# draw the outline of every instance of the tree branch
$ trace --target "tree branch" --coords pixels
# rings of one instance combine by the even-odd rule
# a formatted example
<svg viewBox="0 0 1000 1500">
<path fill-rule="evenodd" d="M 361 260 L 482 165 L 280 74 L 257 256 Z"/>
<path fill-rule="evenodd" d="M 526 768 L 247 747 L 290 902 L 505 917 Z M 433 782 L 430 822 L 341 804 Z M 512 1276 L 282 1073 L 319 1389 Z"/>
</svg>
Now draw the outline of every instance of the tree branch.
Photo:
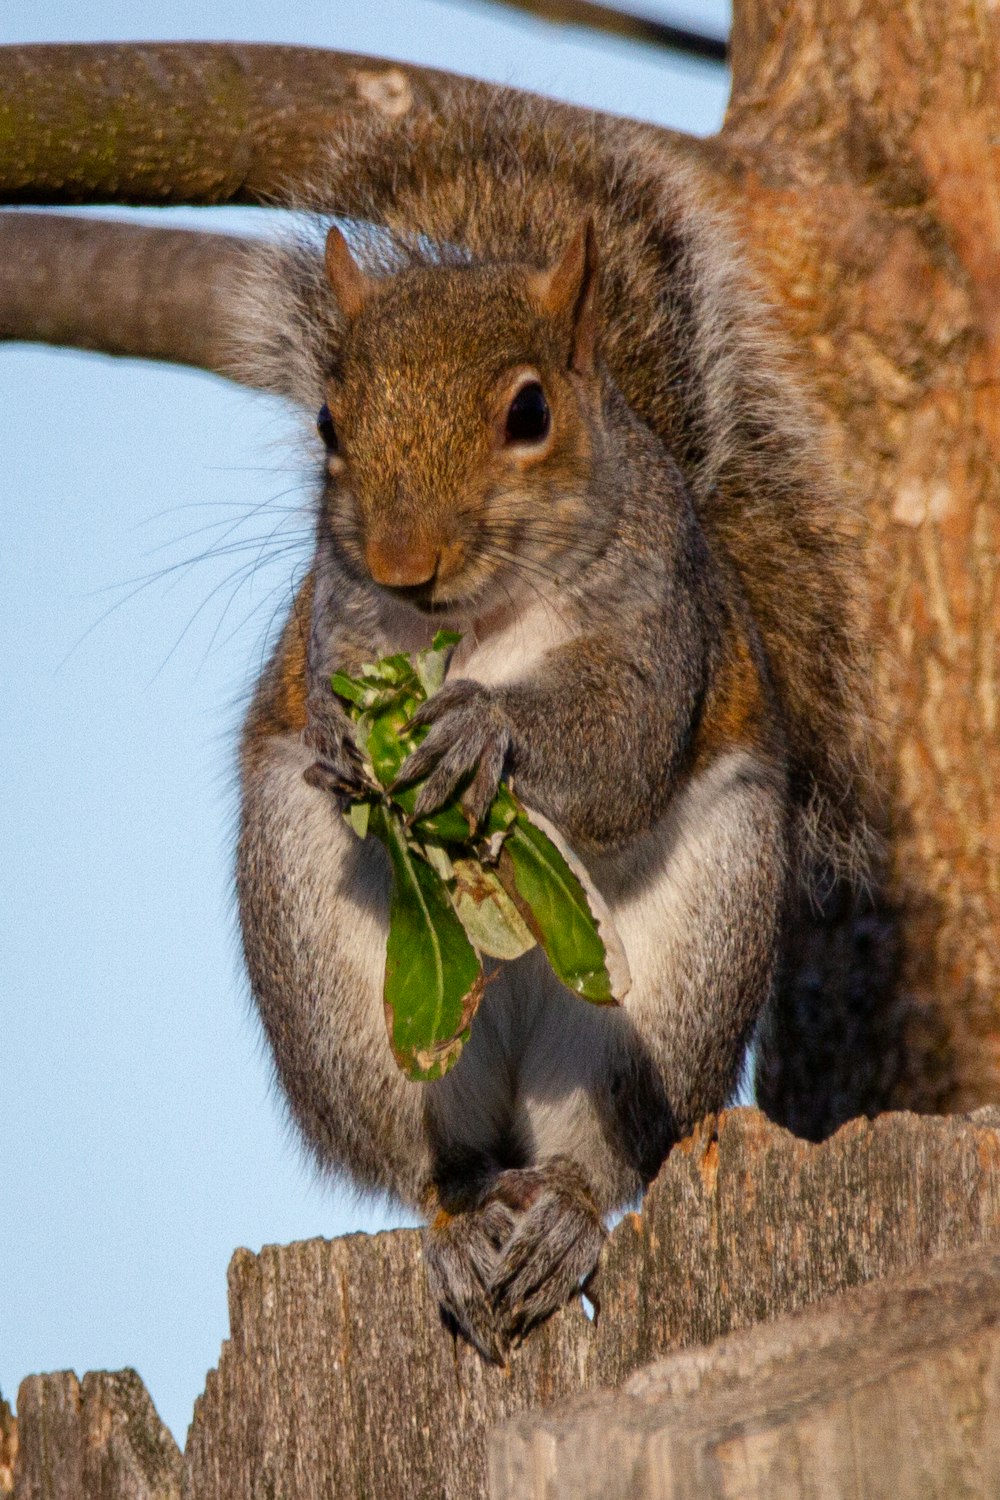
<svg viewBox="0 0 1000 1500">
<path fill-rule="evenodd" d="M 246 242 L 237 236 L 173 229 L 162 229 L 91 218 L 52 214 L 0 212 L 0 339 L 41 342 L 118 355 L 170 361 L 229 375 L 219 308 L 222 290 Z"/>
<path fill-rule="evenodd" d="M 707 34 L 589 0 L 491 0 L 492 4 L 519 11 L 551 23 L 568 25 L 658 47 L 724 66 L 727 59 L 727 43 L 725 38 Z"/>
<path fill-rule="evenodd" d="M 19 46 L 0 48 L 0 202 L 21 203 L 219 204 L 273 202 L 294 182 L 309 178 L 322 163 L 329 138 L 344 124 L 374 112 L 385 122 L 416 112 L 440 113 L 460 89 L 468 107 L 516 92 L 442 71 L 353 54 L 290 46 L 156 43 Z M 554 103 L 553 120 L 592 131 L 595 111 Z"/>
<path fill-rule="evenodd" d="M 387 131 L 418 112 L 431 120 L 501 103 L 519 92 L 438 71 L 351 54 L 296 47 L 162 43 L 0 47 L 0 200 L 16 203 L 224 204 L 274 202 L 322 169 L 331 134 L 372 114 Z M 0 216 L 0 338 L 42 342 L 188 364 L 226 374 L 222 332 L 219 327 L 220 291 L 240 242 L 236 237 L 145 229 L 116 221 L 16 214 Z M 641 129 L 648 140 L 673 139 L 673 133 L 546 100 L 553 125 L 592 136 L 598 117 L 607 140 Z M 348 207 L 331 198 L 330 211 Z"/>
</svg>

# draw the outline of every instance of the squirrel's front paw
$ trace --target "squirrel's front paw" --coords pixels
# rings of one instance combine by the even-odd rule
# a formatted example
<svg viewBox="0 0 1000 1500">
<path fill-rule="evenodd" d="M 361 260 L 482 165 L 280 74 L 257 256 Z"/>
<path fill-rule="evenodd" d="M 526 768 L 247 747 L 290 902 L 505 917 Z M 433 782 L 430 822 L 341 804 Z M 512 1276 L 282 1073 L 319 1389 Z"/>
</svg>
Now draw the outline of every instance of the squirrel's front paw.
<svg viewBox="0 0 1000 1500">
<path fill-rule="evenodd" d="M 307 702 L 307 723 L 302 735 L 303 743 L 316 753 L 316 759 L 302 774 L 308 784 L 331 793 L 340 798 L 349 798 L 363 795 L 371 789 L 353 733 L 352 725 L 331 688 L 313 687 Z"/>
<path fill-rule="evenodd" d="M 511 743 L 510 730 L 501 707 L 490 689 L 467 679 L 446 684 L 414 713 L 412 724 L 432 726 L 423 743 L 404 761 L 395 785 L 402 786 L 427 776 L 415 802 L 414 818 L 428 815 L 448 800 L 465 777 L 473 774 L 459 801 L 474 828 L 484 820 L 497 792 Z"/>
<path fill-rule="evenodd" d="M 515 1226 L 494 1269 L 489 1288 L 495 1316 L 503 1337 L 516 1345 L 533 1327 L 588 1287 L 594 1277 L 606 1233 L 582 1170 L 571 1159 L 557 1156 L 542 1166 L 503 1172 L 486 1201 L 508 1203 L 515 1215 Z"/>
</svg>

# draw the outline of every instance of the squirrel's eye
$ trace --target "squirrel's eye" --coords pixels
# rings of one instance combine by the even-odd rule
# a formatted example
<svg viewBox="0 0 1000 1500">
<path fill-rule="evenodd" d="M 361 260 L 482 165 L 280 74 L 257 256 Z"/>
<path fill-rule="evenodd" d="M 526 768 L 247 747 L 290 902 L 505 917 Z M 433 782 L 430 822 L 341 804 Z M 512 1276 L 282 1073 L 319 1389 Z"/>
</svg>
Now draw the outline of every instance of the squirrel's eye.
<svg viewBox="0 0 1000 1500">
<path fill-rule="evenodd" d="M 541 384 L 536 381 L 532 381 L 522 386 L 513 399 L 507 413 L 506 428 L 506 440 L 511 443 L 540 442 L 547 436 L 550 424 L 550 410 Z"/>
<path fill-rule="evenodd" d="M 335 427 L 328 406 L 324 403 L 320 409 L 316 421 L 317 430 L 329 453 L 334 454 L 338 452 L 338 441 Z"/>
</svg>

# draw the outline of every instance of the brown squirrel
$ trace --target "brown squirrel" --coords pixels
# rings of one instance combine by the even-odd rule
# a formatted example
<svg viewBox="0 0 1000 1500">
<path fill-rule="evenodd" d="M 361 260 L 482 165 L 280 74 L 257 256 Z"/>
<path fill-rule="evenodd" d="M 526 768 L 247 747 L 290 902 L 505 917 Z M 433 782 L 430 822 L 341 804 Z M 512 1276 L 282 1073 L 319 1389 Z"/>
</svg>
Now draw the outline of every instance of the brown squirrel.
<svg viewBox="0 0 1000 1500">
<path fill-rule="evenodd" d="M 563 136 L 537 99 L 378 124 L 335 142 L 329 178 L 303 236 L 256 251 L 235 306 L 251 374 L 316 415 L 325 452 L 317 488 L 315 561 L 256 692 L 243 735 L 238 894 L 250 980 L 291 1111 L 320 1162 L 424 1211 L 430 1278 L 447 1316 L 492 1360 L 577 1291 L 595 1269 L 607 1214 L 637 1196 L 681 1134 L 727 1099 L 776 978 L 790 893 L 817 869 L 862 861 L 868 674 L 857 605 L 859 565 L 816 426 L 768 314 L 695 178 L 640 128 L 625 146 Z M 353 837 L 340 812 L 360 773 L 350 725 L 328 685 L 331 672 L 425 644 L 443 623 L 465 633 L 442 688 L 421 711 L 431 732 L 403 770 L 425 780 L 422 811 L 461 788 L 471 816 L 481 816 L 505 776 L 582 854 L 623 938 L 633 983 L 622 1009 L 592 1008 L 562 989 L 535 950 L 495 974 L 454 1071 L 432 1085 L 409 1082 L 397 1071 L 385 1034 L 382 998 L 389 874 L 381 845 Z M 322 209 L 324 196 L 373 226 L 356 255 Z"/>
</svg>

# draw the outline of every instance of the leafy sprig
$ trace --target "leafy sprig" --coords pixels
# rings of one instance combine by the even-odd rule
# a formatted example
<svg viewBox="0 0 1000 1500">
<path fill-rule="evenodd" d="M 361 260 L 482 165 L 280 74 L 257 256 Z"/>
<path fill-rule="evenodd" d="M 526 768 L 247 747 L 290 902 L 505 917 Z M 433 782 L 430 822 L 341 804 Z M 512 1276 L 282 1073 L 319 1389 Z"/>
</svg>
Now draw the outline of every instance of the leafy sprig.
<svg viewBox="0 0 1000 1500">
<path fill-rule="evenodd" d="M 364 667 L 356 678 L 339 672 L 332 677 L 332 689 L 345 702 L 372 788 L 352 801 L 344 815 L 358 837 L 376 836 L 387 848 L 393 876 L 386 959 L 384 997 L 391 1047 L 400 1067 L 412 1078 L 426 1082 L 442 1076 L 458 1059 L 485 987 L 483 957 L 510 962 L 540 944 L 560 982 L 582 998 L 600 1004 L 617 1003 L 627 991 L 630 977 L 622 948 L 603 902 L 582 866 L 548 822 L 522 805 L 508 786 L 502 784 L 481 827 L 471 829 L 458 793 L 430 815 L 414 818 L 421 783 L 395 788 L 403 762 L 428 731 L 410 722 L 418 706 L 442 686 L 451 653 L 461 637 L 441 630 L 429 647 L 411 656 L 401 652 Z"/>
</svg>

